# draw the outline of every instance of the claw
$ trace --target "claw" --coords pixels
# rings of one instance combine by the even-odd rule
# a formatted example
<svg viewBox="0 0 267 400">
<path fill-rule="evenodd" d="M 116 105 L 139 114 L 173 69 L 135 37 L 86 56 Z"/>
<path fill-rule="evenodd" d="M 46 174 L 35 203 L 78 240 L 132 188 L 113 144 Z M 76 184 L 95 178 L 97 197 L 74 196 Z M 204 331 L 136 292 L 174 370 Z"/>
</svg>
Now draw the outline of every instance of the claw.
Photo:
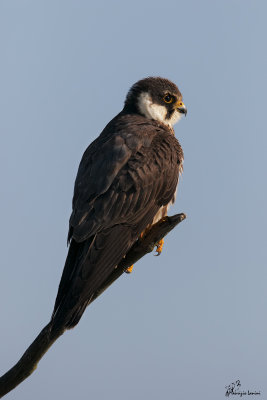
<svg viewBox="0 0 267 400">
<path fill-rule="evenodd" d="M 158 243 L 157 241 L 156 247 L 157 245 L 156 252 L 159 253 L 155 255 L 158 256 L 161 254 L 163 248 L 164 240 L 165 239 L 161 239 Z"/>
<path fill-rule="evenodd" d="M 147 231 L 148 230 L 143 230 L 145 231 L 141 232 L 139 239 L 143 239 L 143 238 L 145 235 Z"/>
<path fill-rule="evenodd" d="M 134 265 L 132 265 L 126 269 L 125 272 L 129 274 L 130 273 L 132 272 L 133 268 Z"/>
</svg>

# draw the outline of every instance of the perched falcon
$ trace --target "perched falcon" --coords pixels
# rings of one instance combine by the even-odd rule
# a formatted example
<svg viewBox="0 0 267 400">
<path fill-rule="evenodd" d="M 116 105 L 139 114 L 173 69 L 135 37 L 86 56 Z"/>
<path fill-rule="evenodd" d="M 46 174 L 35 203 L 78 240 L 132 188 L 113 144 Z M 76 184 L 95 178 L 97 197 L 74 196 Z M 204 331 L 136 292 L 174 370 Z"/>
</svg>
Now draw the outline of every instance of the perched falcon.
<svg viewBox="0 0 267 400">
<path fill-rule="evenodd" d="M 149 77 L 134 84 L 127 94 L 123 110 L 109 122 L 100 135 L 86 150 L 81 161 L 75 183 L 73 202 L 73 210 L 70 218 L 68 239 L 70 243 L 69 250 L 58 291 L 51 322 L 54 329 L 68 329 L 74 327 L 79 321 L 85 309 L 101 286 L 108 278 L 131 247 L 146 229 L 167 214 L 168 206 L 174 202 L 179 175 L 182 171 L 183 159 L 183 150 L 174 135 L 173 126 L 187 110 L 182 100 L 182 96 L 176 85 L 169 80 L 157 77 Z"/>
</svg>

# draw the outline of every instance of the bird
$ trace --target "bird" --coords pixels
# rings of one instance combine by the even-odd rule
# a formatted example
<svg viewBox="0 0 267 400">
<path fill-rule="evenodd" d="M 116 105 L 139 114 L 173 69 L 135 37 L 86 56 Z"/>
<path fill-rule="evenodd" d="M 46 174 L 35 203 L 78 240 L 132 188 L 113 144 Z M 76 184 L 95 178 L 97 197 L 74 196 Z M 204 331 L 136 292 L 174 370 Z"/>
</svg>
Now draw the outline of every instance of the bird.
<svg viewBox="0 0 267 400">
<path fill-rule="evenodd" d="M 82 157 L 75 182 L 68 236 L 69 249 L 58 290 L 51 319 L 52 329 L 70 329 L 77 325 L 86 308 L 91 302 L 95 295 L 136 241 L 142 238 L 143 233 L 166 215 L 169 207 L 175 200 L 178 182 L 183 168 L 184 155 L 181 145 L 175 136 L 173 126 L 187 111 L 181 93 L 176 85 L 168 79 L 159 77 L 149 77 L 140 80 L 133 85 L 127 93 L 123 109 L 106 126 L 98 137 L 88 146 Z M 157 245 L 158 254 L 162 249 L 163 241 Z M 131 272 L 131 267 L 124 272 Z"/>
</svg>

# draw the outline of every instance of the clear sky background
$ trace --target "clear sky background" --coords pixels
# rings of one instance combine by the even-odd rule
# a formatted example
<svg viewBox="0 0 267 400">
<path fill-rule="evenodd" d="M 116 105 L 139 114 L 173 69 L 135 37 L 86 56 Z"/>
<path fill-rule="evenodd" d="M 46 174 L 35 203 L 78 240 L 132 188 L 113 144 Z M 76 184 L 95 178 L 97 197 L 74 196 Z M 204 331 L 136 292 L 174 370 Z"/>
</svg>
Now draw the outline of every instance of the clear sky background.
<svg viewBox="0 0 267 400">
<path fill-rule="evenodd" d="M 19 0 L 1 0 L 0 5 L 0 39 L 1 43 L 0 104 L 1 275 L 0 282 L 0 372 L 4 373 L 15 363 L 50 318 L 67 251 L 66 240 L 74 181 L 82 153 L 112 117 L 121 110 L 127 90 L 135 81 L 148 76 L 164 76 L 178 84 L 189 113 L 175 128 L 185 154 L 184 173 L 179 186 L 177 202 L 169 213 L 185 212 L 188 218 L 168 236 L 161 257 L 147 256 L 136 265 L 132 274 L 123 276 L 87 310 L 78 326 L 59 339 L 40 362 L 37 371 L 6 398 L 11 400 L 84 399 L 102 400 L 225 399 L 226 385 L 240 378 L 243 390 L 261 390 L 259 400 L 267 398 L 267 367 L 266 176 L 266 73 L 267 67 L 266 44 L 266 2 L 258 0 L 143 1 Z"/>
</svg>

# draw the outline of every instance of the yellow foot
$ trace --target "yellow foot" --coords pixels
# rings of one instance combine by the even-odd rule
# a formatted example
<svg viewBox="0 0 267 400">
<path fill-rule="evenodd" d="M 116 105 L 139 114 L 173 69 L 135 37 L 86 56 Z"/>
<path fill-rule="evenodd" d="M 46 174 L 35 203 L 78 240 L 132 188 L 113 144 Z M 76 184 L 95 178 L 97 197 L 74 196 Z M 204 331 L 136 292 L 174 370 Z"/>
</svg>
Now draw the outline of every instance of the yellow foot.
<svg viewBox="0 0 267 400">
<path fill-rule="evenodd" d="M 131 273 L 133 269 L 133 266 L 135 265 L 132 265 L 126 269 L 125 272 L 127 273 Z"/>
<path fill-rule="evenodd" d="M 158 243 L 157 241 L 156 247 L 157 245 L 156 252 L 159 253 L 155 255 L 159 256 L 161 253 L 163 248 L 164 240 L 165 239 L 161 239 Z"/>
<path fill-rule="evenodd" d="M 139 239 L 143 239 L 143 238 L 148 231 L 149 229 L 150 228 L 146 229 L 142 232 L 141 233 Z"/>
</svg>

